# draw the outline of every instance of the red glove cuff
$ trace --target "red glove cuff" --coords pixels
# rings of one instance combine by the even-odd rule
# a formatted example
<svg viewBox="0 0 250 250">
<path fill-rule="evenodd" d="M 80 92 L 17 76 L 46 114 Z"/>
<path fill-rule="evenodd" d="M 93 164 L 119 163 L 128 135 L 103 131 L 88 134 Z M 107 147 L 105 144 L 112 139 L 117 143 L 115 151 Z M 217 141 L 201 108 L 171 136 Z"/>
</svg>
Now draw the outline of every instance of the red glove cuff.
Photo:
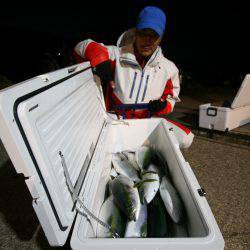
<svg viewBox="0 0 250 250">
<path fill-rule="evenodd" d="M 85 58 L 90 61 L 91 66 L 94 67 L 99 64 L 105 61 L 109 60 L 109 56 L 107 48 L 95 42 L 90 42 L 92 43 L 89 43 L 85 51 Z"/>
</svg>

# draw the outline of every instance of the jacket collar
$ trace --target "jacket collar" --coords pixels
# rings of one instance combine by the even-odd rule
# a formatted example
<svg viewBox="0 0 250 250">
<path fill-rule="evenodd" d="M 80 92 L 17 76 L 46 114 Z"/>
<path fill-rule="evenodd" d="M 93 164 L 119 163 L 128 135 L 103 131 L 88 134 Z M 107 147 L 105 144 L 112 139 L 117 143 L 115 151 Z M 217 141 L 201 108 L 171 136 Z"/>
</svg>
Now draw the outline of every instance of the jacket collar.
<svg viewBox="0 0 250 250">
<path fill-rule="evenodd" d="M 117 46 L 118 46 L 121 52 L 120 61 L 123 61 L 121 62 L 139 66 L 139 64 L 136 59 L 134 51 L 134 46 L 133 46 L 135 39 L 135 28 L 133 28 L 123 33 L 119 38 L 117 42 Z M 154 67 L 158 64 L 160 60 L 163 56 L 161 48 L 160 49 L 159 45 L 148 61 L 145 66 L 150 66 Z"/>
<path fill-rule="evenodd" d="M 124 63 L 136 65 L 140 65 L 139 64 L 137 61 L 135 56 L 133 44 L 129 44 L 120 48 L 121 52 L 120 61 Z M 160 47 L 158 46 L 157 48 L 151 56 L 145 66 L 145 67 L 148 66 L 155 67 L 159 62 L 162 56 L 162 51 Z"/>
</svg>

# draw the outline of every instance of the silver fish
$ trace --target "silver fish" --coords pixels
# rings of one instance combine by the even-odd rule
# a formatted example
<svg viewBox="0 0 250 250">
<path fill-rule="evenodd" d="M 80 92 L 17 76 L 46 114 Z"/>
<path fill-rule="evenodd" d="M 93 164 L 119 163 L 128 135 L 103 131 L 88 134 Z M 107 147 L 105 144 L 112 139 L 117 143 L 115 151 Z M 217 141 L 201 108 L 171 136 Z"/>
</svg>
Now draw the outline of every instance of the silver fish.
<svg viewBox="0 0 250 250">
<path fill-rule="evenodd" d="M 111 191 L 109 183 L 109 180 L 105 188 L 104 200 L 105 200 L 111 195 Z"/>
<path fill-rule="evenodd" d="M 176 190 L 171 183 L 169 179 L 165 176 L 162 179 L 162 181 L 160 187 L 160 194 L 165 206 L 165 207 L 173 221 L 176 223 L 178 223 L 182 220 L 183 216 L 183 211 L 184 207 L 182 202 Z"/>
<path fill-rule="evenodd" d="M 188 233 L 187 226 L 185 222 L 186 221 L 183 221 L 179 223 L 172 223 L 172 237 L 180 238 L 184 238 L 188 237 Z"/>
<path fill-rule="evenodd" d="M 105 195 L 105 199 L 112 194 L 111 188 L 110 186 L 111 180 L 115 178 L 117 175 L 118 177 L 118 174 L 115 170 L 114 168 L 111 168 L 110 174 L 110 178 L 106 186 Z"/>
<path fill-rule="evenodd" d="M 148 222 L 147 233 L 147 237 L 155 237 L 157 238 L 168 237 L 170 232 L 170 225 L 167 221 L 167 212 L 164 205 L 159 193 L 157 193 L 153 200 L 148 206 Z"/>
<path fill-rule="evenodd" d="M 137 182 L 140 180 L 138 176 L 138 172 L 136 170 L 128 160 L 125 156 L 120 153 L 115 153 L 112 158 L 112 162 L 113 166 L 117 173 L 121 174 L 128 177 L 134 181 Z"/>
<path fill-rule="evenodd" d="M 115 178 L 118 174 L 114 168 L 111 168 L 110 175 L 111 179 Z"/>
<path fill-rule="evenodd" d="M 140 210 L 139 212 L 139 216 L 137 221 L 129 221 L 127 225 L 125 235 L 124 237 L 147 237 L 147 205 L 145 205 L 141 204 Z"/>
<path fill-rule="evenodd" d="M 137 171 L 140 171 L 140 167 L 138 166 L 135 155 L 135 152 L 129 151 L 130 150 L 126 150 L 121 152 L 128 160 L 133 166 Z"/>
<path fill-rule="evenodd" d="M 163 156 L 160 152 L 160 151 L 155 148 L 152 148 L 152 152 L 153 150 L 151 161 L 152 159 L 152 163 L 158 167 L 158 171 L 157 171 L 159 175 L 159 176 L 161 180 L 164 175 L 169 176 L 169 168 L 167 163 Z"/>
<path fill-rule="evenodd" d="M 121 237 L 123 237 L 125 232 L 126 226 L 126 219 L 122 212 L 119 209 L 114 202 L 113 194 L 112 196 L 111 194 L 105 201 L 102 205 L 99 215 L 99 219 L 106 223 L 110 225 L 113 230 Z M 102 226 L 103 225 L 98 224 L 97 227 L 97 237 L 101 238 L 112 237 L 112 233 L 107 228 Z"/>
<path fill-rule="evenodd" d="M 140 201 L 139 194 L 137 188 L 134 187 L 134 183 L 132 180 L 125 176 L 120 175 L 113 179 L 110 183 L 110 185 L 112 193 L 114 197 L 114 200 L 119 207 L 127 216 L 129 220 L 133 220 L 135 221 L 137 220 L 139 216 L 140 206 Z"/>
<path fill-rule="evenodd" d="M 152 155 L 152 151 L 150 147 L 146 146 L 144 146 L 140 147 L 137 151 L 136 149 L 135 155 L 137 163 L 141 170 L 146 169 L 149 165 L 151 161 Z"/>
<path fill-rule="evenodd" d="M 140 192 L 142 202 L 145 203 L 145 201 L 148 205 L 152 200 L 158 191 L 160 184 L 159 180 L 159 176 L 157 172 L 157 168 L 155 165 L 151 164 L 150 164 L 148 168 L 148 170 L 144 170 L 141 175 L 142 179 L 142 184 L 139 188 L 139 194 Z M 148 180 L 155 180 L 153 181 L 146 181 Z"/>
</svg>

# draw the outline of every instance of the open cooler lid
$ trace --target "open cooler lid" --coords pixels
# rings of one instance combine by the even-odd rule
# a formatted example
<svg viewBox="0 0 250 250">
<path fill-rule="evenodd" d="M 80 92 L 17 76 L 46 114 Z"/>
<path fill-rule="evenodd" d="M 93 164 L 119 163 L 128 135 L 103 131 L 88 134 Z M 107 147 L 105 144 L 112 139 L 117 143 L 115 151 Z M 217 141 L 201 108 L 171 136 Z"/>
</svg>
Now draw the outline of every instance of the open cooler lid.
<svg viewBox="0 0 250 250">
<path fill-rule="evenodd" d="M 89 63 L 81 64 L 36 77 L 0 92 L 0 136 L 18 173 L 22 173 L 27 177 L 26 182 L 33 198 L 33 205 L 45 233 L 51 245 L 63 245 L 67 238 L 76 213 L 72 199 L 66 183 L 65 177 L 59 154 L 59 150 L 63 153 L 71 180 L 78 194 L 79 193 L 95 147 L 105 121 L 105 114 L 103 110 L 103 98 L 102 93 L 93 78 Z"/>
<path fill-rule="evenodd" d="M 250 105 L 250 74 L 247 74 L 244 79 L 239 90 L 238 91 L 232 103 L 231 108 L 237 108 L 245 106 Z"/>
</svg>

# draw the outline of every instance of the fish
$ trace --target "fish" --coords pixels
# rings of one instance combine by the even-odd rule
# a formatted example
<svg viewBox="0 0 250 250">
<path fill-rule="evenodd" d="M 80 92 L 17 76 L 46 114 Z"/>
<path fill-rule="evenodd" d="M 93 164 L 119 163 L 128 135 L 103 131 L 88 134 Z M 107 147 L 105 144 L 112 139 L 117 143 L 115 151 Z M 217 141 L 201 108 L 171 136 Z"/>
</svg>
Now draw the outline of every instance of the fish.
<svg viewBox="0 0 250 250">
<path fill-rule="evenodd" d="M 148 214 L 147 233 L 147 237 L 154 237 L 158 238 L 167 237 L 169 236 L 170 230 L 169 225 L 167 219 L 167 213 L 163 202 L 158 192 L 152 201 L 148 206 Z"/>
<path fill-rule="evenodd" d="M 160 151 L 155 148 L 152 148 L 152 153 L 153 151 L 152 155 L 151 162 L 158 167 L 158 171 L 157 171 L 160 178 L 161 180 L 162 178 L 162 177 L 166 175 L 167 176 L 171 175 L 169 173 L 169 168 L 167 163 Z"/>
<path fill-rule="evenodd" d="M 169 233 L 169 237 L 174 238 L 187 238 L 189 236 L 188 229 L 187 221 L 188 221 L 185 211 L 184 210 L 184 214 L 182 219 L 179 223 L 175 223 L 172 219 L 168 213 L 167 214 L 167 222 L 169 225 L 170 230 Z"/>
<path fill-rule="evenodd" d="M 114 202 L 114 198 L 111 194 L 104 202 L 101 207 L 98 218 L 104 222 L 110 225 L 113 231 L 117 233 L 120 237 L 124 237 L 125 232 L 126 228 L 126 222 L 127 222 L 126 218 Z M 98 238 L 109 238 L 113 237 L 112 232 L 108 229 L 99 224 L 97 224 L 97 229 L 96 234 Z"/>
<path fill-rule="evenodd" d="M 127 150 L 123 151 L 120 153 L 123 154 L 133 166 L 137 171 L 140 171 L 140 168 L 138 164 L 137 163 L 135 155 L 135 152 Z"/>
<path fill-rule="evenodd" d="M 118 175 L 117 177 L 110 181 L 110 185 L 112 194 L 113 194 L 115 203 L 116 203 L 121 210 L 126 214 L 127 218 L 131 221 L 135 221 L 137 220 L 139 216 L 140 206 L 140 199 L 138 189 L 134 187 L 134 182 L 130 179 L 127 177 L 122 175 Z"/>
<path fill-rule="evenodd" d="M 152 155 L 152 151 L 150 147 L 146 146 L 144 146 L 140 147 L 140 148 L 136 150 L 135 155 L 136 161 L 141 170 L 143 170 L 147 169 L 151 161 Z"/>
<path fill-rule="evenodd" d="M 115 178 L 118 174 L 114 168 L 111 168 L 110 175 L 111 179 Z"/>
<path fill-rule="evenodd" d="M 104 200 L 105 200 L 111 195 L 110 184 L 109 186 L 109 182 L 108 180 L 106 187 L 105 186 Z"/>
<path fill-rule="evenodd" d="M 160 190 L 160 194 L 163 201 L 166 209 L 172 219 L 175 223 L 179 223 L 182 220 L 183 216 L 184 206 L 178 193 L 171 183 L 169 179 L 165 176 L 162 179 L 159 190 Z"/>
<path fill-rule="evenodd" d="M 143 237 L 143 238 L 147 237 L 147 205 L 141 204 L 140 208 L 139 215 L 138 219 L 135 221 L 128 221 L 126 229 L 124 238 L 125 237 L 131 237 L 129 238 L 138 237 Z"/>
<path fill-rule="evenodd" d="M 106 186 L 107 193 L 110 195 L 112 194 L 111 185 L 111 183 L 112 179 L 115 179 L 113 178 L 111 178 L 108 182 Z"/>
<path fill-rule="evenodd" d="M 128 177 L 134 181 L 136 182 L 140 181 L 138 174 L 138 173 L 131 163 L 129 161 L 124 155 L 120 153 L 117 153 L 113 155 L 112 159 L 112 163 L 115 170 L 118 173 Z"/>
<path fill-rule="evenodd" d="M 174 223 L 174 221 L 171 226 L 171 237 L 180 238 L 184 238 L 188 237 L 188 231 L 187 226 L 185 221 L 182 221 L 178 223 Z"/>
<path fill-rule="evenodd" d="M 159 176 L 157 172 L 157 168 L 155 165 L 151 164 L 150 165 L 148 168 L 148 170 L 146 170 L 141 173 L 142 180 L 141 184 L 142 183 L 139 188 L 140 197 L 142 202 L 148 204 L 150 203 L 158 191 L 160 185 L 160 181 Z M 153 181 L 146 181 L 148 180 L 155 180 Z"/>
<path fill-rule="evenodd" d="M 118 174 L 113 167 L 112 169 L 111 167 L 110 176 L 110 177 L 107 183 L 105 190 L 105 199 L 111 195 L 112 193 L 110 185 L 110 181 L 116 177 L 117 175 L 118 177 Z"/>
</svg>

